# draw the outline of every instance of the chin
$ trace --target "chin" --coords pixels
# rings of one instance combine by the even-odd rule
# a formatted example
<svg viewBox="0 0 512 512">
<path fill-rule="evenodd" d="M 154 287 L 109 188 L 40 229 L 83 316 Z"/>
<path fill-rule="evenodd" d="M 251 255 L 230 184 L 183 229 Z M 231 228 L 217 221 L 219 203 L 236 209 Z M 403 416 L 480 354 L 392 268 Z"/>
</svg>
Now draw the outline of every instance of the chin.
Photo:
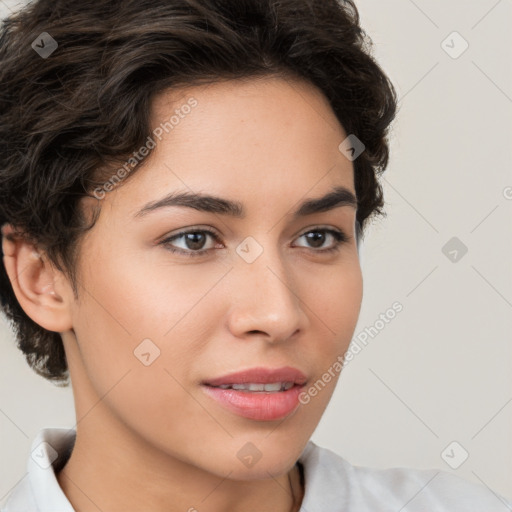
<svg viewBox="0 0 512 512">
<path fill-rule="evenodd" d="M 261 459 L 253 466 L 248 468 L 241 464 L 229 467 L 229 464 L 225 474 L 229 474 L 229 479 L 242 481 L 261 480 L 268 479 L 272 477 L 276 478 L 287 473 L 292 469 L 296 462 L 297 458 L 291 457 L 287 454 L 284 454 L 284 457 L 272 457 L 267 460 Z"/>
<path fill-rule="evenodd" d="M 231 457 L 226 462 L 226 474 L 231 471 L 229 478 L 236 480 L 252 480 L 267 479 L 271 476 L 277 477 L 290 471 L 293 467 L 300 456 L 307 441 L 307 439 L 303 444 L 296 439 L 288 439 L 286 443 L 281 440 L 264 439 L 260 439 L 254 443 L 250 439 L 246 437 L 240 440 L 236 440 L 233 444 L 237 447 L 233 450 L 234 456 L 234 463 Z"/>
</svg>

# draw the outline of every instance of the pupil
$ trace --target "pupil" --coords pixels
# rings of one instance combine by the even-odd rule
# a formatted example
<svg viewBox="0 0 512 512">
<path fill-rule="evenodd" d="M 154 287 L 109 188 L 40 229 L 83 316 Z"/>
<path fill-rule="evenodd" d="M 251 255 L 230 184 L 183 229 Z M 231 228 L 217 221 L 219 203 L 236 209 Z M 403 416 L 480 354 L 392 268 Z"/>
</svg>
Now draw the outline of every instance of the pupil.
<svg viewBox="0 0 512 512">
<path fill-rule="evenodd" d="M 307 235 L 309 240 L 313 242 L 313 246 L 315 247 L 322 246 L 323 244 L 323 239 L 325 235 L 321 233 L 317 232 L 312 232 Z M 316 243 L 319 242 L 321 243 Z"/>
<path fill-rule="evenodd" d="M 189 233 L 185 236 L 187 236 L 187 245 L 189 249 L 200 249 L 202 248 L 204 244 L 204 240 L 202 240 L 203 243 L 198 242 L 197 237 L 201 238 L 202 236 L 204 239 L 204 234 L 200 233 Z M 195 244 L 200 244 L 198 245 Z"/>
</svg>

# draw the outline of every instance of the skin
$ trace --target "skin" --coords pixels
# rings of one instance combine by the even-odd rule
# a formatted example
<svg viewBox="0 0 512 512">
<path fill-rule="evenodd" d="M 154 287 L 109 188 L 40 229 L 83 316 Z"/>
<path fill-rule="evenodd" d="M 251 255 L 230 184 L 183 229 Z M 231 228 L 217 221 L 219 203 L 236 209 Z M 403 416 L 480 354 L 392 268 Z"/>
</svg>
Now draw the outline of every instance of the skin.
<svg viewBox="0 0 512 512">
<path fill-rule="evenodd" d="M 305 373 L 311 386 L 347 349 L 357 323 L 362 297 L 362 278 L 354 232 L 356 208 L 348 205 L 294 220 L 289 213 L 304 199 L 321 197 L 338 185 L 355 193 L 352 163 L 337 148 L 347 136 L 324 96 L 311 84 L 276 77 L 219 83 L 162 93 L 153 103 L 152 118 L 154 127 L 166 120 L 193 95 L 198 106 L 160 141 L 145 165 L 101 201 L 101 216 L 80 244 L 78 301 L 67 278 L 27 242 L 3 240 L 5 263 L 18 300 L 29 316 L 44 328 L 61 333 L 69 365 L 76 407 L 77 439 L 71 457 L 56 479 L 77 512 L 176 511 L 243 512 L 267 510 L 282 512 L 298 509 L 302 495 L 296 462 L 317 425 L 333 393 L 339 373 L 318 394 L 283 421 L 257 421 L 236 416 L 208 397 L 199 385 L 202 380 L 253 367 L 294 366 Z M 206 192 L 241 202 L 247 211 L 243 220 L 173 205 L 134 219 L 134 215 L 146 204 L 177 190 Z M 206 233 L 203 248 L 212 248 L 205 256 L 191 257 L 174 253 L 156 241 L 187 228 L 211 228 L 219 234 L 219 242 Z M 337 244 L 329 234 L 315 246 L 304 234 L 322 228 L 342 230 L 348 238 L 337 251 L 321 255 L 320 250 Z M 250 235 L 263 247 L 263 253 L 250 265 L 236 253 L 237 246 Z M 133 352 L 148 337 L 160 349 L 160 356 L 145 367 Z M 263 457 L 250 469 L 240 462 L 236 453 L 249 442 L 257 446 Z M 198 248 L 183 238 L 172 241 L 173 247 L 190 252 Z"/>
</svg>

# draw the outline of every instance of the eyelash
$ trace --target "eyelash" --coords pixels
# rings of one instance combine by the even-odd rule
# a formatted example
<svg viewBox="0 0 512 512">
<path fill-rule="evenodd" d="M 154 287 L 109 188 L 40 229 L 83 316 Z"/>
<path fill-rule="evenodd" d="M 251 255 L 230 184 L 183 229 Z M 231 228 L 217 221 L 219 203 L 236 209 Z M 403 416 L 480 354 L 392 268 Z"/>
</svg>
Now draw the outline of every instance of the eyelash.
<svg viewBox="0 0 512 512">
<path fill-rule="evenodd" d="M 169 243 L 188 234 L 206 233 L 212 236 L 217 243 L 220 239 L 215 232 L 205 228 L 201 229 L 195 229 L 184 231 L 160 241 L 157 245 L 164 245 L 169 252 L 181 254 L 188 257 L 194 257 L 201 256 L 214 249 L 206 249 L 195 251 L 190 250 L 186 251 L 172 247 Z M 336 242 L 333 246 L 327 249 L 318 250 L 311 248 L 312 252 L 323 254 L 332 253 L 340 250 L 342 244 L 348 242 L 349 238 L 344 232 L 326 228 L 313 228 L 300 235 L 299 238 L 310 233 L 318 233 L 318 232 L 331 234 L 334 238 Z"/>
</svg>

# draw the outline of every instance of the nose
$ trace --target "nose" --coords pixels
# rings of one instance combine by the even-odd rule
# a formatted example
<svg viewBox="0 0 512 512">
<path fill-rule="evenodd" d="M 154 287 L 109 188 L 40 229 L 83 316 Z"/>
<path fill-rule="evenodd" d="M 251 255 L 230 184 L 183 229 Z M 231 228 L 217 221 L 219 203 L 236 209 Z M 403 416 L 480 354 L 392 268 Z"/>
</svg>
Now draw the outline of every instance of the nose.
<svg viewBox="0 0 512 512">
<path fill-rule="evenodd" d="M 291 271 L 284 265 L 277 249 L 271 251 L 267 246 L 261 255 L 252 263 L 248 263 L 241 258 L 236 260 L 235 267 L 230 273 L 230 305 L 228 323 L 231 333 L 238 338 L 248 338 L 252 336 L 262 337 L 267 341 L 273 343 L 287 340 L 299 331 L 305 329 L 308 319 Z"/>
</svg>

